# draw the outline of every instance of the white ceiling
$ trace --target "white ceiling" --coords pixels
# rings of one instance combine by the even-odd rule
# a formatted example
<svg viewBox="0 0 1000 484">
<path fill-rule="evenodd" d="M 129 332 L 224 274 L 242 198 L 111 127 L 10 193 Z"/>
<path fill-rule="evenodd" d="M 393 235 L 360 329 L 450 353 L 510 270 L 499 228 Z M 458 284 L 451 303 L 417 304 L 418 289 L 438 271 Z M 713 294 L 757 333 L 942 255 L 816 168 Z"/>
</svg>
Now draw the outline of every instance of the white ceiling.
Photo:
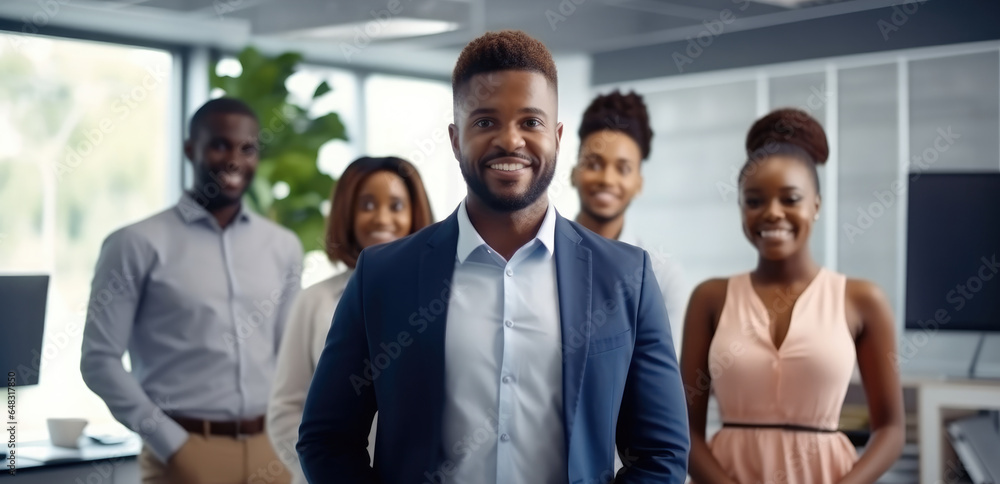
<svg viewBox="0 0 1000 484">
<path fill-rule="evenodd" d="M 439 71 L 438 61 L 449 67 L 458 49 L 483 31 L 517 27 L 542 40 L 555 54 L 590 54 L 683 40 L 713 29 L 728 32 L 753 29 L 889 6 L 899 0 L 454 0 L 111 0 L 50 0 L 61 7 L 46 23 L 68 27 L 164 41 L 202 44 L 233 50 L 252 42 L 266 50 L 299 50 L 314 58 L 340 64 L 354 64 L 359 67 L 392 67 L 420 71 L 424 65 L 431 72 Z M 0 2 L 0 16 L 17 20 L 37 17 L 43 2 Z"/>
</svg>

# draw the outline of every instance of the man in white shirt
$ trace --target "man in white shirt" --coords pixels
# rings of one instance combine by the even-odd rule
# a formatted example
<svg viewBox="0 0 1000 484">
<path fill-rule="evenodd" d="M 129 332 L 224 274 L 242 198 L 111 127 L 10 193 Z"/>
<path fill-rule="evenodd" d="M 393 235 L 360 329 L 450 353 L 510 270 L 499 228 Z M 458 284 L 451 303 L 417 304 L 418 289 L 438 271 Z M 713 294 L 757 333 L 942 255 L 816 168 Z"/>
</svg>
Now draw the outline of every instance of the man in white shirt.
<svg viewBox="0 0 1000 484">
<path fill-rule="evenodd" d="M 647 253 L 635 247 L 604 239 L 559 216 L 545 194 L 554 173 L 562 127 L 557 118 L 557 74 L 549 52 L 541 43 L 519 31 L 490 32 L 472 41 L 461 54 L 453 74 L 455 121 L 449 128 L 453 149 L 469 189 L 467 197 L 449 218 L 402 240 L 363 251 L 339 305 L 306 402 L 298 447 L 305 476 L 313 483 L 581 483 L 585 482 L 684 483 L 689 445 L 685 403 L 665 310 Z M 376 409 L 379 413 L 374 466 L 368 465 L 367 428 Z M 614 475 L 615 449 L 629 465 Z"/>
<path fill-rule="evenodd" d="M 676 351 L 680 354 L 680 342 L 689 291 L 684 281 L 679 263 L 664 250 L 647 248 L 634 232 L 631 224 L 626 223 L 626 212 L 633 200 L 641 191 L 644 184 L 642 165 L 649 157 L 653 134 L 646 105 L 641 96 L 632 91 L 625 95 L 616 90 L 608 94 L 597 96 L 586 109 L 579 129 L 580 145 L 577 165 L 573 168 L 571 182 L 578 192 L 581 210 L 574 221 L 600 235 L 648 250 L 652 258 L 654 271 L 665 301 Z"/>
</svg>

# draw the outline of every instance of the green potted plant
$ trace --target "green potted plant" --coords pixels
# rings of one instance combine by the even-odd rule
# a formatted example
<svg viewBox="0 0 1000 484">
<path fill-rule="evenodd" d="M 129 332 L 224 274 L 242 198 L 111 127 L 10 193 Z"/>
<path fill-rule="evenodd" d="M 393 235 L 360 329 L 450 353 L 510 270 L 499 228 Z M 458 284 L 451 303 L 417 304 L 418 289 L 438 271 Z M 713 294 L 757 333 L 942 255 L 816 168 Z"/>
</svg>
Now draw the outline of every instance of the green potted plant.
<svg viewBox="0 0 1000 484">
<path fill-rule="evenodd" d="M 335 179 L 319 171 L 317 161 L 320 147 L 332 140 L 347 140 L 345 129 L 337 113 L 330 113 L 314 118 L 308 115 L 309 105 L 301 106 L 288 102 L 289 93 L 284 83 L 295 71 L 303 57 L 298 53 L 286 53 L 273 57 L 265 56 L 253 47 L 247 47 L 237 56 L 243 71 L 237 76 L 219 76 L 213 68 L 210 73 L 210 85 L 225 92 L 226 96 L 241 99 L 254 109 L 260 119 L 261 131 L 260 140 L 261 144 L 260 161 L 254 181 L 247 193 L 245 200 L 251 208 L 295 232 L 299 237 L 305 250 L 323 250 L 325 220 L 319 206 L 329 198 Z M 315 89 L 309 104 L 333 89 L 324 81 Z M 275 197 L 275 185 L 287 184 L 287 196 Z"/>
</svg>

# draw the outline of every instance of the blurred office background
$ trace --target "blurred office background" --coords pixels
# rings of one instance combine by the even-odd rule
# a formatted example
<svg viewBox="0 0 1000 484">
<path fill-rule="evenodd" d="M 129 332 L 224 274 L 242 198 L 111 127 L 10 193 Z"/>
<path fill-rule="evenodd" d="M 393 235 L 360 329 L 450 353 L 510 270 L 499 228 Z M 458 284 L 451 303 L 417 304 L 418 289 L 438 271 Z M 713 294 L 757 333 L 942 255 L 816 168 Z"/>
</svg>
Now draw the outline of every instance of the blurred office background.
<svg viewBox="0 0 1000 484">
<path fill-rule="evenodd" d="M 655 134 L 650 160 L 644 166 L 645 188 L 631 209 L 629 223 L 650 246 L 682 264 L 688 284 L 751 269 L 757 258 L 741 232 L 734 177 L 744 160 L 743 138 L 752 121 L 775 107 L 804 108 L 825 125 L 831 144 L 831 161 L 821 170 L 823 207 L 812 241 L 815 257 L 828 267 L 879 283 L 895 307 L 901 338 L 918 347 L 906 368 L 952 374 L 964 373 L 979 335 L 939 331 L 927 338 L 903 328 L 907 199 L 893 187 L 915 173 L 952 172 L 1000 173 L 1000 3 L 982 0 L 395 0 L 358 2 L 315 0 L 39 0 L 0 2 L 0 273 L 45 273 L 51 276 L 39 385 L 21 390 L 22 439 L 44 438 L 46 416 L 83 416 L 96 425 L 114 423 L 103 402 L 87 390 L 78 373 L 80 341 L 92 274 L 101 241 L 113 230 L 175 204 L 191 171 L 180 149 L 190 114 L 213 95 L 208 74 L 239 75 L 238 53 L 249 44 L 270 55 L 300 51 L 306 60 L 287 83 L 292 99 L 308 99 L 323 80 L 334 88 L 310 113 L 338 112 L 349 139 L 332 141 L 319 150 L 319 168 L 334 177 L 359 154 L 401 156 L 414 162 L 423 175 L 437 219 L 448 216 L 465 193 L 446 135 L 451 113 L 450 71 L 462 46 L 484 30 L 518 27 L 539 38 L 553 51 L 559 70 L 560 117 L 565 127 L 556 178 L 549 192 L 563 216 L 574 217 L 579 205 L 568 178 L 579 144 L 575 133 L 583 110 L 594 95 L 618 88 L 636 90 L 647 98 Z M 1000 374 L 1000 336 L 986 339 L 980 371 Z M 313 253 L 304 283 L 320 280 L 338 269 L 325 266 L 323 254 Z"/>
</svg>

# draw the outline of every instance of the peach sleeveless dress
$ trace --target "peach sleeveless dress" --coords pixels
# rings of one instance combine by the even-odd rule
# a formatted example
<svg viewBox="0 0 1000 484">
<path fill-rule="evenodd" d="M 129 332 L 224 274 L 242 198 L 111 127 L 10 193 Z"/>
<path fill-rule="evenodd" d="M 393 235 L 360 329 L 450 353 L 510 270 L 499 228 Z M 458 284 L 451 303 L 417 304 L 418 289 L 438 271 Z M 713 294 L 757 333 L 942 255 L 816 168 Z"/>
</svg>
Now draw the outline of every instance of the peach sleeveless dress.
<svg viewBox="0 0 1000 484">
<path fill-rule="evenodd" d="M 709 352 L 709 367 L 724 426 L 709 442 L 713 454 L 730 476 L 741 484 L 833 484 L 849 472 L 857 458 L 856 450 L 843 433 L 836 432 L 842 405 L 856 361 L 855 345 L 846 320 L 845 309 L 846 276 L 822 268 L 791 307 L 783 303 L 775 305 L 775 312 L 792 310 L 789 331 L 777 350 L 770 335 L 768 310 L 753 289 L 749 273 L 729 278 L 725 303 Z M 769 427 L 765 425 L 779 425 L 801 427 L 796 429 Z M 832 432 L 822 432 L 809 429 L 824 429 Z"/>
</svg>

